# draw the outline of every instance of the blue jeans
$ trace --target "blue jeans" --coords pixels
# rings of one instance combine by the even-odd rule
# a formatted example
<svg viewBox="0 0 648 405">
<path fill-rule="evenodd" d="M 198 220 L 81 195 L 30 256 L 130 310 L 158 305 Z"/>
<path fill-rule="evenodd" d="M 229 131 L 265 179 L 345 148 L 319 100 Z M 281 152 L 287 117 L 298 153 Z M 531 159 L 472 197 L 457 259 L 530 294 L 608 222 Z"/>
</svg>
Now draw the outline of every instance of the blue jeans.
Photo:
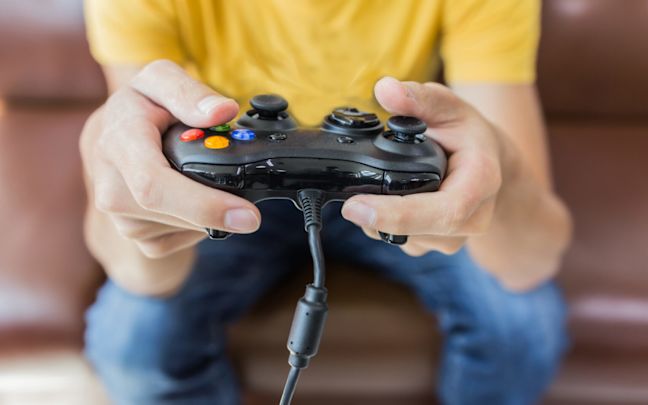
<svg viewBox="0 0 648 405">
<path fill-rule="evenodd" d="M 232 405 L 240 403 L 237 383 L 226 357 L 226 326 L 240 318 L 250 306 L 290 272 L 300 267 L 309 257 L 301 214 L 289 201 L 269 201 L 258 204 L 264 218 L 260 231 L 250 235 L 236 235 L 225 241 L 205 241 L 198 246 L 198 256 L 193 271 L 177 294 L 167 298 L 144 297 L 131 294 L 110 281 L 102 287 L 95 303 L 87 313 L 86 354 L 98 372 L 116 404 L 209 404 Z M 418 258 L 408 256 L 395 247 L 366 237 L 361 230 L 341 218 L 338 204 L 330 204 L 324 211 L 323 245 L 330 261 L 345 261 L 374 270 L 381 275 L 408 286 L 420 299 L 425 308 L 437 314 L 441 331 L 445 338 L 439 384 L 439 394 L 444 404 L 477 404 L 518 405 L 535 403 L 551 381 L 566 345 L 565 322 L 565 307 L 558 289 L 550 282 L 526 293 L 513 293 L 504 289 L 488 274 L 475 264 L 465 250 L 449 256 L 434 252 Z"/>
</svg>

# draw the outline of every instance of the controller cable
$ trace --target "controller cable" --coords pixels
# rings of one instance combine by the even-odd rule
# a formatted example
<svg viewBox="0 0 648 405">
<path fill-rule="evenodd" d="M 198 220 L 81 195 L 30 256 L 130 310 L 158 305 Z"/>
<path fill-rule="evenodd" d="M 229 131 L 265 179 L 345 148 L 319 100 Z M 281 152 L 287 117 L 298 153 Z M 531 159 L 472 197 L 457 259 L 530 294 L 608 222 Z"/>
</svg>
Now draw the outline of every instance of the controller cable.
<svg viewBox="0 0 648 405">
<path fill-rule="evenodd" d="M 327 301 L 327 290 L 325 286 L 325 271 L 324 258 L 320 234 L 322 226 L 322 217 L 321 213 L 324 197 L 322 190 L 310 189 L 305 189 L 298 192 L 298 201 L 299 207 L 303 212 L 305 229 L 308 234 L 309 246 L 313 261 L 314 281 L 306 286 L 306 291 L 303 297 L 298 301 L 288 339 L 287 346 L 290 353 L 288 361 L 290 369 L 279 405 L 290 405 L 295 391 L 300 371 L 308 366 L 311 358 L 317 354 L 328 310 Z"/>
</svg>

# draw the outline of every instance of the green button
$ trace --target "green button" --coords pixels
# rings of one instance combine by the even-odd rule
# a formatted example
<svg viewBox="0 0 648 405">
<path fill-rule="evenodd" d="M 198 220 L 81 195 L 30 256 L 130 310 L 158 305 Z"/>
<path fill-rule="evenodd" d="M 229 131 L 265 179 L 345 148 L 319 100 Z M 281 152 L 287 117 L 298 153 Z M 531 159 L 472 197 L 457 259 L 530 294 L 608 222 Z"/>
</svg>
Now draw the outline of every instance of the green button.
<svg viewBox="0 0 648 405">
<path fill-rule="evenodd" d="M 215 126 L 208 128 L 212 131 L 217 132 L 228 132 L 232 129 L 231 128 L 228 124 L 224 124 Z"/>
</svg>

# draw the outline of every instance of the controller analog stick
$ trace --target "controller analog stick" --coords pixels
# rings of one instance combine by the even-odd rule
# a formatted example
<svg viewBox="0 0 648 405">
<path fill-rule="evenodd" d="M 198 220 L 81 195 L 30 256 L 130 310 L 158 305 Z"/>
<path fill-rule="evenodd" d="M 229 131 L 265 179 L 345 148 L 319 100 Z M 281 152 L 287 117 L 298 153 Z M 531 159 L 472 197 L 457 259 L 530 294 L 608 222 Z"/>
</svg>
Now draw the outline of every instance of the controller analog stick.
<svg viewBox="0 0 648 405">
<path fill-rule="evenodd" d="M 393 134 L 393 140 L 397 142 L 414 144 L 412 143 L 418 143 L 422 140 L 418 135 L 422 134 L 426 131 L 427 127 L 425 123 L 417 118 L 404 116 L 393 116 L 388 119 L 387 125 Z"/>
<path fill-rule="evenodd" d="M 259 114 L 260 118 L 267 119 L 278 119 L 279 115 L 288 108 L 288 102 L 281 96 L 273 94 L 266 94 L 253 97 L 250 101 L 252 108 Z"/>
</svg>

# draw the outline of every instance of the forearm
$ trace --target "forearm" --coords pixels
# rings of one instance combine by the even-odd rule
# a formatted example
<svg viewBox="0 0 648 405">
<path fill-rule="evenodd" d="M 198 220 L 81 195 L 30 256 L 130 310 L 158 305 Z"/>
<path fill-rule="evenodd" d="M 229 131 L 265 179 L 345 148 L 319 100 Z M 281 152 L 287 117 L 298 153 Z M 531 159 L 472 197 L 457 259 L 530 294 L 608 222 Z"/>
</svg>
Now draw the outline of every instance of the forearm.
<svg viewBox="0 0 648 405">
<path fill-rule="evenodd" d="M 503 136 L 502 161 L 503 180 L 491 226 L 485 234 L 470 238 L 467 244 L 475 260 L 495 276 L 507 287 L 514 290 L 524 290 L 532 288 L 555 275 L 559 269 L 562 255 L 568 244 L 571 236 L 571 220 L 567 208 L 551 189 L 539 182 L 511 142 L 506 142 L 507 138 Z"/>
</svg>

